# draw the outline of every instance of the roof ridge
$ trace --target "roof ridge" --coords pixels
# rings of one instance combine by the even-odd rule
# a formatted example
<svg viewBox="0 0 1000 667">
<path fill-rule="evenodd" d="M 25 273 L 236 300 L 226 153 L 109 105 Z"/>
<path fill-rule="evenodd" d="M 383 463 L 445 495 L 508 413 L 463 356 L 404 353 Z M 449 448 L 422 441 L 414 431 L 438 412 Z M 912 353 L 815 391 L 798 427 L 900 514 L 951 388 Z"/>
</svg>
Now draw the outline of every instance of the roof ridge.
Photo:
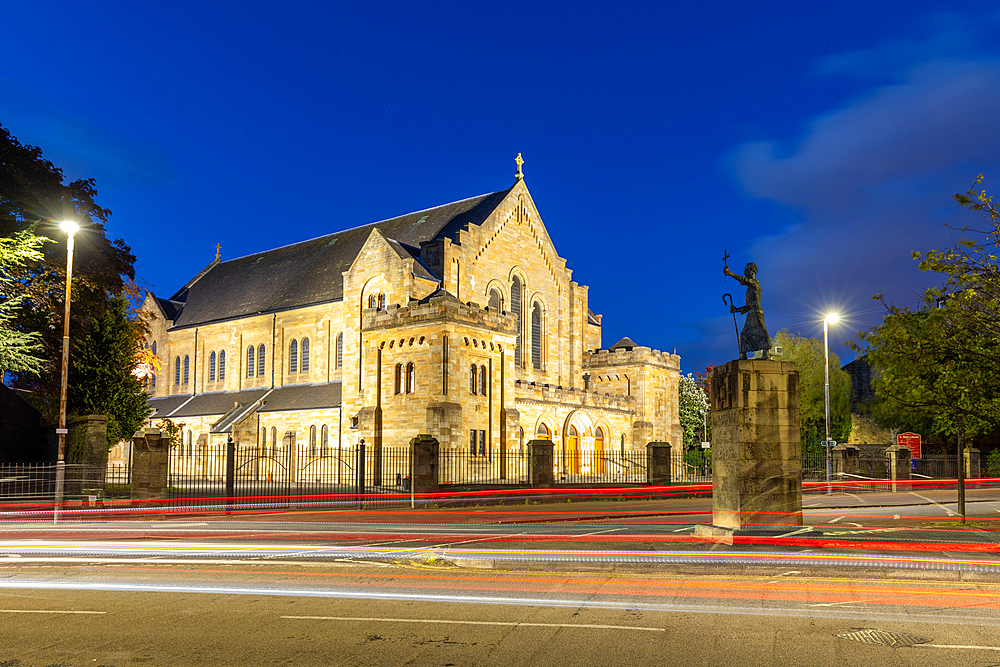
<svg viewBox="0 0 1000 667">
<path fill-rule="evenodd" d="M 428 211 L 463 203 L 476 199 L 488 197 L 511 189 L 508 188 L 486 193 L 409 212 L 380 220 L 359 225 L 331 232 L 315 237 L 263 250 L 227 260 L 217 260 L 204 269 L 203 273 L 216 264 L 223 264 L 248 258 L 299 245 L 305 244 L 329 237 L 389 222 Z M 397 240 L 398 243 L 403 243 Z"/>
</svg>

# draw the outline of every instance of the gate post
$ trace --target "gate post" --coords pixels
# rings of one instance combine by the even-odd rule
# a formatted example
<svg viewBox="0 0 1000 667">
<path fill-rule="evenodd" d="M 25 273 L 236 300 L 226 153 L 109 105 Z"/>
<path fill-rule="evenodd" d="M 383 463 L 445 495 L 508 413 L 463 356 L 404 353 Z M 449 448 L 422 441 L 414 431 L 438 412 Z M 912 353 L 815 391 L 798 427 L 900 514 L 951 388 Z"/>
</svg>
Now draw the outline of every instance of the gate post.
<svg viewBox="0 0 1000 667">
<path fill-rule="evenodd" d="M 235 494 L 235 451 L 236 447 L 231 434 L 227 437 L 226 452 L 226 478 L 227 514 L 231 511 Z"/>
<path fill-rule="evenodd" d="M 365 474 L 365 440 L 361 438 L 357 449 L 356 470 L 356 482 L 358 501 L 358 508 L 363 510 L 364 504 Z"/>
<path fill-rule="evenodd" d="M 554 482 L 554 445 L 552 441 L 546 440 L 530 440 L 528 444 L 529 484 L 531 488 L 544 488 L 551 487 Z"/>
<path fill-rule="evenodd" d="M 439 489 L 438 469 L 439 457 L 439 442 L 432 436 L 425 434 L 419 434 L 410 440 L 409 446 L 410 466 L 410 488 L 412 494 L 436 493 Z"/>
<path fill-rule="evenodd" d="M 886 449 L 885 454 L 889 477 L 892 483 L 891 488 L 892 492 L 903 491 L 911 491 L 910 481 L 911 477 L 910 452 L 909 448 L 899 445 L 892 445 Z"/>
<path fill-rule="evenodd" d="M 671 469 L 671 446 L 669 442 L 649 442 L 646 447 L 647 453 L 647 484 L 652 485 L 670 485 L 672 480 Z"/>
</svg>

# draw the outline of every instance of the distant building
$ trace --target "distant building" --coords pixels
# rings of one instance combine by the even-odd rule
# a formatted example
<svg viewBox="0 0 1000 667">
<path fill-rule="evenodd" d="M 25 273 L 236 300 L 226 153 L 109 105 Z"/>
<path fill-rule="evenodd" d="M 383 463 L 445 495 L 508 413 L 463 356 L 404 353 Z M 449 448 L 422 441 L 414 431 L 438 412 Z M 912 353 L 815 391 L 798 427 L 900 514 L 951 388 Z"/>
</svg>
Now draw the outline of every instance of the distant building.
<svg viewBox="0 0 1000 667">
<path fill-rule="evenodd" d="M 866 416 L 870 414 L 870 409 L 875 397 L 872 381 L 875 376 L 875 370 L 867 361 L 866 355 L 862 355 L 841 367 L 844 371 L 848 373 L 852 382 L 851 405 L 851 412 Z"/>
<path fill-rule="evenodd" d="M 534 437 L 554 440 L 558 453 L 643 448 L 652 440 L 681 441 L 678 411 L 679 356 L 623 341 L 601 350 L 601 317 L 588 308 L 588 287 L 574 283 L 565 259 L 558 255 L 522 177 L 519 160 L 515 183 L 506 189 L 228 261 L 219 257 L 166 300 L 149 293 L 143 308 L 155 316 L 147 343 L 162 361 L 162 372 L 149 381 L 154 421 L 167 417 L 182 427 L 186 454 L 217 450 L 230 434 L 241 444 L 292 449 L 300 461 L 360 441 L 404 446 L 417 433 L 430 433 L 445 447 L 483 455 L 519 448 Z"/>
<path fill-rule="evenodd" d="M 38 462 L 55 459 L 54 447 L 49 446 L 49 429 L 41 413 L 29 404 L 14 390 L 0 383 L 0 463 L 31 462 Z"/>
</svg>

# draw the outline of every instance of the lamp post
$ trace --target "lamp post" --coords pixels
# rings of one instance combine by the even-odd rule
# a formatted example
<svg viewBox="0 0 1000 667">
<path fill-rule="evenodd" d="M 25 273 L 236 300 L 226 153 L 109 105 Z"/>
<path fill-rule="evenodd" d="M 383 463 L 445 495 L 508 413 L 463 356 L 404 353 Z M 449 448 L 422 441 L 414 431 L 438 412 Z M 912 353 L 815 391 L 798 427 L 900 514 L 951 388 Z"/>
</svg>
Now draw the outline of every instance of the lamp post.
<svg viewBox="0 0 1000 667">
<path fill-rule="evenodd" d="M 836 313 L 828 313 L 824 320 L 824 346 L 825 362 L 824 366 L 825 382 L 825 439 L 824 443 L 826 451 L 826 479 L 828 483 L 832 480 L 832 460 L 830 428 L 830 395 L 829 372 L 829 345 L 828 336 L 829 324 L 839 322 L 839 315 Z M 826 491 L 831 492 L 829 483 Z"/>
<path fill-rule="evenodd" d="M 58 443 L 55 502 L 53 519 L 54 523 L 58 522 L 65 489 L 65 448 L 67 431 L 67 399 L 69 355 L 69 339 L 72 272 L 74 249 L 74 235 L 79 229 L 77 223 L 68 220 L 60 223 L 60 227 L 67 235 L 67 266 L 65 299 L 64 324 L 59 419 L 57 431 Z"/>
</svg>

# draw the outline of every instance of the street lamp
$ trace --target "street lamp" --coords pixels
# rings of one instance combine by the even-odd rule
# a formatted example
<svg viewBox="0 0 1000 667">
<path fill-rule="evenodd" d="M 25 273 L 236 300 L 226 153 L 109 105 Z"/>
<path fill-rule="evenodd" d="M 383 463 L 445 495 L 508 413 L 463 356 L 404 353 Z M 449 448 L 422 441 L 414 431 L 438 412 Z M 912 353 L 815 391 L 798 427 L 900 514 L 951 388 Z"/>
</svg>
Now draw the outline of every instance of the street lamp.
<svg viewBox="0 0 1000 667">
<path fill-rule="evenodd" d="M 74 235 L 79 229 L 78 224 L 70 220 L 60 222 L 60 227 L 67 235 L 67 262 L 64 325 L 59 420 L 57 431 L 58 439 L 58 448 L 56 478 L 56 494 L 53 521 L 58 522 L 61 506 L 63 502 L 65 486 L 65 444 L 67 431 L 67 398 L 68 380 L 70 312 L 72 271 L 74 248 Z"/>
<path fill-rule="evenodd" d="M 832 478 L 832 460 L 830 426 L 830 395 L 829 372 L 829 343 L 828 338 L 829 324 L 839 322 L 839 315 L 836 313 L 828 313 L 824 320 L 824 344 L 825 362 L 824 366 L 825 382 L 825 433 L 826 437 L 824 442 L 826 450 L 826 479 L 829 484 Z M 828 484 L 828 493 L 832 491 Z"/>
</svg>

